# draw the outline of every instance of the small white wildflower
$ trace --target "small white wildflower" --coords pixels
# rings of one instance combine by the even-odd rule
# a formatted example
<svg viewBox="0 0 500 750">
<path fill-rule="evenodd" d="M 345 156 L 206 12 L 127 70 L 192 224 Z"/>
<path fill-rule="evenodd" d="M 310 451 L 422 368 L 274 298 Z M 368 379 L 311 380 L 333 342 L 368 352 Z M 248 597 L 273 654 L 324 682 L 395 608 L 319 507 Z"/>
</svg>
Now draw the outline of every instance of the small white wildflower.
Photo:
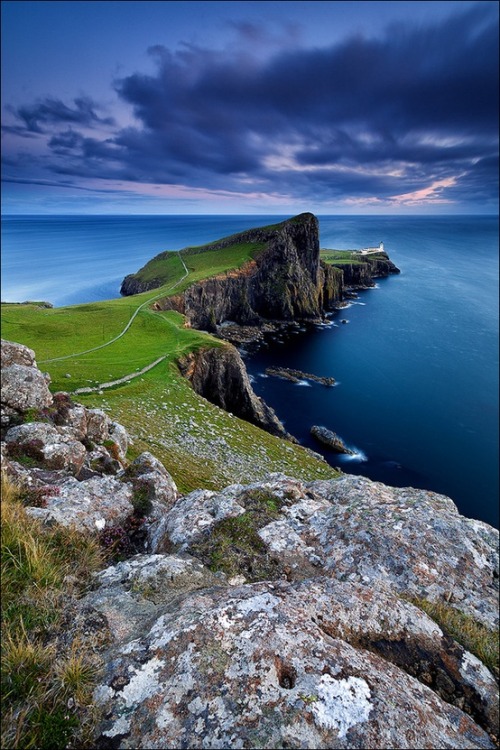
<svg viewBox="0 0 500 750">
<path fill-rule="evenodd" d="M 106 524 L 106 521 L 103 517 L 102 519 L 99 519 L 95 520 L 95 525 L 99 531 L 103 529 L 105 529 L 104 528 Z"/>
</svg>

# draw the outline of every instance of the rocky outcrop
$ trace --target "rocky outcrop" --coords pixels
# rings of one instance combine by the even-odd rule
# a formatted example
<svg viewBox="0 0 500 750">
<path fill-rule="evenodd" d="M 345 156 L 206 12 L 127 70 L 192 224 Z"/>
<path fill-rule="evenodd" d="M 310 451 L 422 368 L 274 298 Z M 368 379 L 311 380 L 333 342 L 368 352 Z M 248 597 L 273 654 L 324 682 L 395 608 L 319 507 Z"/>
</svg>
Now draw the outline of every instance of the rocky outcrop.
<svg viewBox="0 0 500 750">
<path fill-rule="evenodd" d="M 342 263 L 341 267 L 343 275 L 344 287 L 357 288 L 362 288 L 373 287 L 374 283 L 373 279 L 399 273 L 400 271 L 389 258 L 386 253 L 380 252 L 375 258 L 368 255 L 362 257 L 362 262 L 352 263 Z"/>
<path fill-rule="evenodd" d="M 171 543 L 184 551 L 190 551 L 191 545 L 209 531 L 213 538 L 216 525 L 227 518 L 242 515 L 258 500 L 269 514 L 258 518 L 258 535 L 263 541 L 269 555 L 287 563 L 289 579 L 301 579 L 312 574 L 328 574 L 341 581 L 359 582 L 368 585 L 381 582 L 396 593 L 445 602 L 490 628 L 498 627 L 498 531 L 484 523 L 462 517 L 450 498 L 432 492 L 410 488 L 393 488 L 358 476 L 344 475 L 339 479 L 306 483 L 273 474 L 268 481 L 245 486 L 233 485 L 220 493 L 197 491 L 179 501 L 166 516 L 166 532 Z"/>
<path fill-rule="evenodd" d="M 268 375 L 279 377 L 289 380 L 294 383 L 299 383 L 303 380 L 308 380 L 319 383 L 326 386 L 333 386 L 335 383 L 335 378 L 328 376 L 318 376 L 314 374 L 306 373 L 302 371 L 290 368 L 282 367 L 268 367 L 264 372 Z"/>
<path fill-rule="evenodd" d="M 487 733 L 495 733 L 498 720 L 498 690 L 495 678 L 483 664 L 444 632 L 436 622 L 405 598 L 418 591 L 418 596 L 449 602 L 450 607 L 495 626 L 499 578 L 494 577 L 497 536 L 489 526 L 460 517 L 450 499 L 420 490 L 399 490 L 355 477 L 306 484 L 279 475 L 249 486 L 233 485 L 220 493 L 198 490 L 179 500 L 165 517 L 164 532 L 170 543 L 171 555 L 133 558 L 125 573 L 111 568 L 100 576 L 99 589 L 86 601 L 112 621 L 116 639 L 110 650 L 106 672 L 93 697 L 107 718 L 100 724 L 98 742 L 115 742 L 117 747 L 259 747 L 362 748 L 444 746 L 454 748 L 495 747 Z M 220 566 L 218 581 L 203 581 L 203 568 L 176 589 L 175 607 L 168 588 L 134 585 L 133 576 L 159 574 L 207 550 L 206 540 L 212 540 L 211 565 Z M 249 527 L 254 523 L 267 552 L 255 549 L 253 563 L 243 556 L 241 574 L 225 580 L 222 570 L 250 537 Z M 258 571 L 257 559 L 268 555 L 267 575 L 276 559 L 274 582 L 244 583 Z M 233 527 L 240 530 L 231 545 L 223 538 Z"/>
<path fill-rule="evenodd" d="M 299 318 L 317 318 L 321 316 L 319 288 L 319 236 L 317 219 L 311 214 L 302 214 L 294 219 L 283 223 L 267 232 L 265 248 L 258 253 L 254 259 L 237 272 L 202 281 L 191 286 L 184 294 L 187 321 L 194 327 L 214 330 L 215 326 L 227 319 L 242 324 L 256 324 L 261 320 L 269 319 L 288 320 Z M 260 234 L 254 241 L 259 242 Z"/>
<path fill-rule="evenodd" d="M 132 602 L 129 591 L 101 587 L 101 602 L 94 593 L 91 600 L 100 613 L 110 601 L 120 621 L 113 627 L 135 629 L 113 649 L 94 699 L 104 715 L 97 739 L 98 745 L 122 748 L 227 747 L 375 748 L 406 747 L 494 748 L 494 744 L 478 722 L 491 726 L 495 718 L 496 687 L 493 679 L 470 654 L 449 644 L 438 626 L 415 607 L 383 591 L 322 578 L 302 583 L 270 582 L 229 588 L 219 585 L 178 596 L 174 605 L 154 606 L 150 599 Z M 399 636 L 424 662 L 440 664 L 443 683 L 459 675 L 466 694 L 457 699 L 462 708 L 454 704 L 453 692 L 443 697 L 412 674 L 411 660 L 395 662 L 359 643 L 357 628 L 383 640 L 392 636 L 396 653 Z"/>
<path fill-rule="evenodd" d="M 352 455 L 354 452 L 347 448 L 341 438 L 334 432 L 322 426 L 312 426 L 310 430 L 311 435 L 317 439 L 320 442 L 338 453 Z"/>
<path fill-rule="evenodd" d="M 163 279 L 159 277 L 145 281 L 138 279 L 135 274 L 128 274 L 123 280 L 120 289 L 120 294 L 127 296 L 138 294 L 161 287 L 164 283 Z"/>
<path fill-rule="evenodd" d="M 2 445 L 2 469 L 20 482 L 28 514 L 46 523 L 73 527 L 76 532 L 98 534 L 104 545 L 120 541 L 123 560 L 96 574 L 90 591 L 70 605 L 64 637 L 85 649 L 82 627 L 91 622 L 90 647 L 99 651 L 103 666 L 92 700 L 97 710 L 93 745 L 121 750 L 171 747 L 244 748 L 302 747 L 307 748 L 494 748 L 498 722 L 498 676 L 483 647 L 498 624 L 498 533 L 485 523 L 462 517 L 449 497 L 411 488 L 392 488 L 354 475 L 326 481 L 303 482 L 279 474 L 249 485 L 234 484 L 220 491 L 199 489 L 181 498 L 166 468 L 147 452 L 128 464 L 122 455 L 128 441 L 125 430 L 106 415 L 73 403 L 66 394 L 54 394 L 50 421 L 11 426 Z M 81 444 L 87 453 L 82 467 L 49 468 L 46 445 Z M 433 603 L 461 618 L 467 641 L 455 640 L 444 623 L 423 612 L 423 602 Z M 119 465 L 115 475 L 105 475 L 88 456 L 105 456 L 114 434 L 113 451 L 107 455 Z M 466 633 L 472 625 L 482 629 L 475 642 Z M 26 442 L 39 451 L 35 458 L 26 453 Z M 194 377 L 196 361 L 185 362 Z"/>
<path fill-rule="evenodd" d="M 177 497 L 177 489 L 170 475 L 159 461 L 149 453 L 142 453 L 130 465 L 126 458 L 129 441 L 125 428 L 99 409 L 90 409 L 74 403 L 67 393 L 51 394 L 47 386 L 47 380 L 37 368 L 34 353 L 26 347 L 2 340 L 2 382 L 8 381 L 14 371 L 16 379 L 19 370 L 24 371 L 21 390 L 7 388 L 1 392 L 5 416 L 2 447 L 2 470 L 21 487 L 28 513 L 48 525 L 70 526 L 82 532 L 106 533 L 110 529 L 118 529 L 126 536 L 130 518 L 136 518 L 130 528 L 141 527 L 141 550 L 155 551 L 158 527 L 167 509 L 173 505 Z M 41 381 L 43 398 L 39 398 Z"/>
<path fill-rule="evenodd" d="M 190 382 L 196 393 L 229 412 L 264 429 L 274 435 L 291 438 L 271 408 L 253 392 L 245 366 L 237 349 L 229 344 L 219 347 L 201 350 L 195 354 L 191 354 L 179 360 L 179 366 L 182 373 Z"/>
<path fill-rule="evenodd" d="M 243 325 L 256 325 L 266 320 L 314 319 L 321 316 L 323 303 L 333 297 L 340 282 L 336 271 L 322 268 L 319 259 L 319 236 L 317 219 L 312 214 L 306 213 L 272 227 L 250 230 L 198 249 L 187 249 L 183 251 L 185 260 L 189 265 L 189 253 L 219 250 L 238 243 L 252 243 L 256 248 L 253 259 L 240 268 L 193 284 L 183 294 L 156 304 L 165 308 L 174 308 L 184 313 L 188 324 L 196 328 L 214 331 L 218 325 L 227 320 Z M 128 276 L 122 287 L 122 294 L 136 293 L 145 289 L 140 279 L 134 287 L 133 276 Z"/>
<path fill-rule="evenodd" d="M 304 213 L 280 224 L 246 231 L 199 248 L 187 248 L 181 251 L 188 265 L 190 255 L 221 250 L 235 244 L 253 244 L 255 248 L 252 259 L 240 268 L 193 283 L 184 293 L 155 302 L 156 309 L 174 309 L 185 315 L 187 324 L 193 327 L 214 332 L 227 320 L 242 326 L 257 326 L 269 321 L 281 321 L 317 319 L 344 299 L 345 287 L 362 287 L 373 286 L 373 278 L 400 272 L 384 252 L 379 252 L 376 257 L 362 256 L 358 263 L 326 264 L 320 260 L 318 220 L 311 213 Z M 163 279 L 144 280 L 142 271 L 127 276 L 122 285 L 121 294 L 134 294 L 161 286 Z M 164 252 L 150 262 L 154 263 L 166 256 Z"/>
</svg>

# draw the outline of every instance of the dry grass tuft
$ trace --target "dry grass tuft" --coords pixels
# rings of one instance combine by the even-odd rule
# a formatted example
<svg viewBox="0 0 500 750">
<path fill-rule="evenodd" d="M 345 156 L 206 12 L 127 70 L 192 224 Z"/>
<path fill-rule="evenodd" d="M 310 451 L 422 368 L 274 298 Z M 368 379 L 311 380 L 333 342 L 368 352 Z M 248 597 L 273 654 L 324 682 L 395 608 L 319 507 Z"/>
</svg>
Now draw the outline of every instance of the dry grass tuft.
<svg viewBox="0 0 500 750">
<path fill-rule="evenodd" d="M 469 616 L 459 611 L 450 605 L 443 602 L 432 602 L 426 599 L 414 598 L 408 598 L 410 602 L 425 612 L 438 624 L 445 633 L 449 635 L 471 653 L 479 659 L 498 677 L 499 671 L 499 630 L 492 631 Z"/>
<path fill-rule="evenodd" d="M 91 696 L 99 665 L 94 654 L 86 652 L 84 643 L 61 644 L 59 629 L 65 607 L 69 606 L 88 583 L 92 572 L 102 567 L 102 555 L 98 540 L 61 527 L 43 528 L 38 521 L 27 515 L 22 503 L 22 491 L 2 474 L 2 518 L 1 541 L 2 576 L 2 641 L 1 676 L 3 703 L 2 720 L 2 748 L 46 748 L 89 747 L 89 717 L 92 713 Z"/>
</svg>

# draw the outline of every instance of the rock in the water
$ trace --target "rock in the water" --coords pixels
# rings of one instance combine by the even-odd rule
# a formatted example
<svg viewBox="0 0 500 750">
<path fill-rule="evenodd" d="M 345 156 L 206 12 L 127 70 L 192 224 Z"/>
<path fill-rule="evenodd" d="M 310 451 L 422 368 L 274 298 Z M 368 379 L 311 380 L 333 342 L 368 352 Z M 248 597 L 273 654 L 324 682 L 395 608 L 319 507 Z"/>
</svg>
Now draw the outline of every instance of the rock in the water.
<svg viewBox="0 0 500 750">
<path fill-rule="evenodd" d="M 309 432 L 320 442 L 326 445 L 338 453 L 352 455 L 354 452 L 347 448 L 341 438 L 334 432 L 322 426 L 313 426 Z"/>
</svg>

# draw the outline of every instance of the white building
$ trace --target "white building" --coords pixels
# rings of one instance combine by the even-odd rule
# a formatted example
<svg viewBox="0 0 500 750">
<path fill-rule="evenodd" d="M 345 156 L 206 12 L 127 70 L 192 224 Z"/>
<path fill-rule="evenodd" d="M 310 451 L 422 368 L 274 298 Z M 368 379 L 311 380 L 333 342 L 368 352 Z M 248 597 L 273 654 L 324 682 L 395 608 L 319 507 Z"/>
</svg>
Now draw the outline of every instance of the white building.
<svg viewBox="0 0 500 750">
<path fill-rule="evenodd" d="M 362 249 L 358 252 L 363 255 L 371 254 L 375 253 L 384 252 L 384 243 L 382 242 L 381 241 L 378 247 L 371 247 Z"/>
</svg>

